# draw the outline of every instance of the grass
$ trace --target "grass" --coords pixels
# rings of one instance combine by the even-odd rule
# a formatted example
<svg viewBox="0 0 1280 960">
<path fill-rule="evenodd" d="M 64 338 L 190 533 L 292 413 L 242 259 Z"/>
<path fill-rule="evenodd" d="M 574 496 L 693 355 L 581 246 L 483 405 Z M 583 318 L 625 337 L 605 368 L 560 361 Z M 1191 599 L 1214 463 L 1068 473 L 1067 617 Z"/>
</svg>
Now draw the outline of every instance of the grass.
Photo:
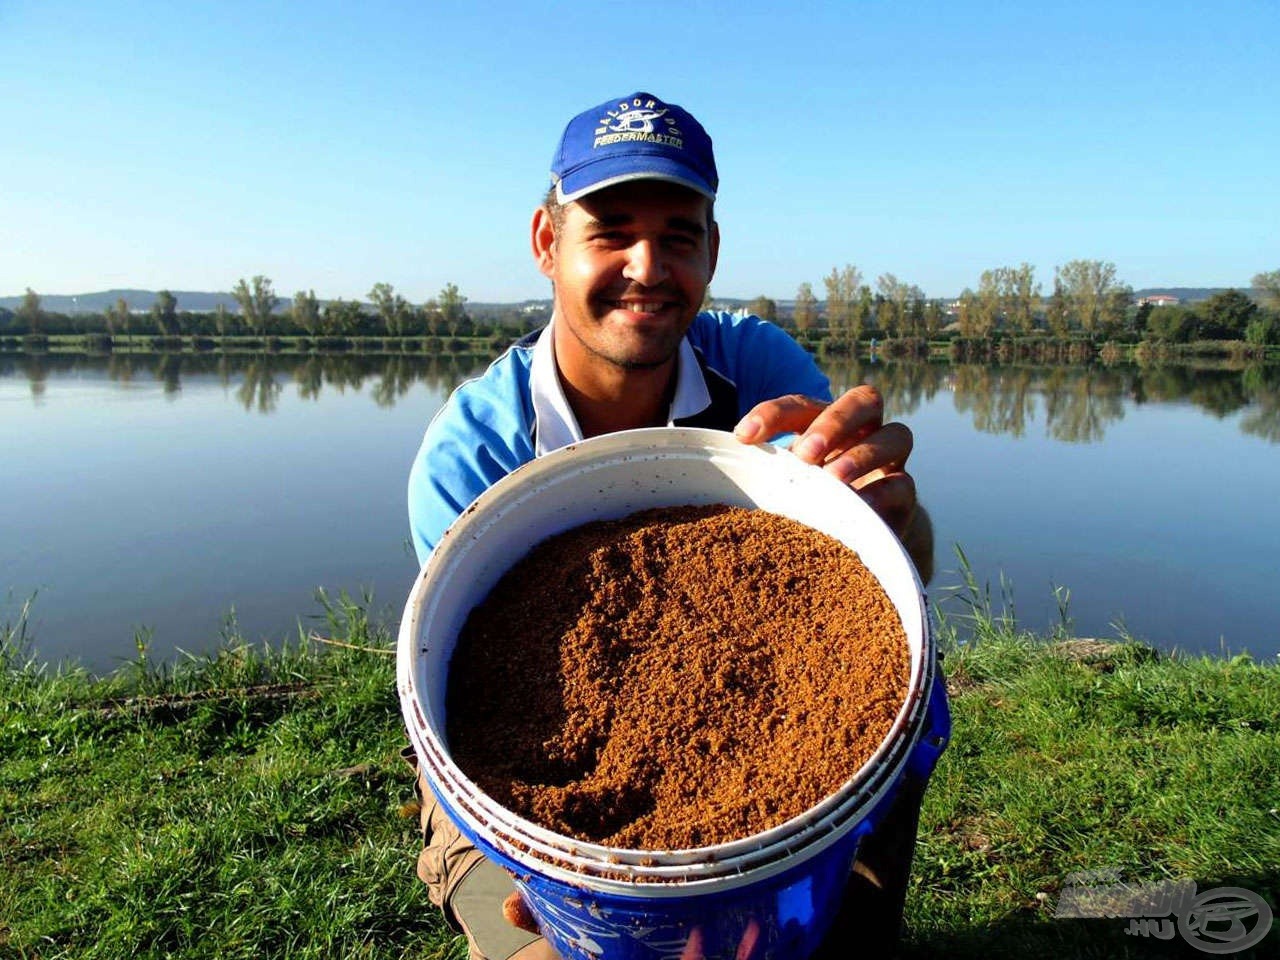
<svg viewBox="0 0 1280 960">
<path fill-rule="evenodd" d="M 404 741 L 394 684 L 388 631 L 368 621 L 364 606 L 345 597 L 326 601 L 330 635 L 361 650 L 299 641 L 282 650 L 252 649 L 231 636 L 217 655 L 158 665 L 146 657 L 107 677 L 43 667 L 25 658 L 25 615 L 0 626 L 0 917 L 0 958 L 353 957 L 463 960 L 466 945 L 446 929 L 414 875 L 415 835 L 409 771 L 397 754 Z M 1162 656 L 1139 644 L 1088 645 L 1026 635 L 971 582 L 959 615 L 940 624 L 953 698 L 954 735 L 926 798 L 909 900 L 907 954 L 914 957 L 1151 957 L 1189 946 L 1124 936 L 1124 921 L 1052 919 L 1057 894 L 1071 871 L 1114 867 L 1135 881 L 1192 878 L 1201 886 L 1243 885 L 1280 907 L 1280 664 L 1232 660 Z M 1277 930 L 1255 952 L 1280 940 Z"/>
</svg>

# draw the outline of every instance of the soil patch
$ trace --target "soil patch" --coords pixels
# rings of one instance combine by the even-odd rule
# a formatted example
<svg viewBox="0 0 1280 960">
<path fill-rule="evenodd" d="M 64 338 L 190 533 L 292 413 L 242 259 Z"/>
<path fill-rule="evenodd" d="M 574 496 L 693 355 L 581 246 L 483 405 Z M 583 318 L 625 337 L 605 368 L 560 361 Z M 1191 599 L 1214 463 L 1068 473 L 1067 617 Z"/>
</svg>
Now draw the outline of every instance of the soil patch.
<svg viewBox="0 0 1280 960">
<path fill-rule="evenodd" d="M 617 521 L 590 523 L 545 541 L 516 564 L 469 617 L 449 668 L 446 729 L 453 757 L 463 770 L 502 805 L 559 833 L 616 847 L 655 850 L 705 846 L 738 839 L 783 823 L 824 799 L 856 772 L 884 740 L 907 693 L 910 657 L 903 627 L 884 591 L 853 550 L 795 521 L 761 511 L 717 505 L 648 510 Z"/>
</svg>

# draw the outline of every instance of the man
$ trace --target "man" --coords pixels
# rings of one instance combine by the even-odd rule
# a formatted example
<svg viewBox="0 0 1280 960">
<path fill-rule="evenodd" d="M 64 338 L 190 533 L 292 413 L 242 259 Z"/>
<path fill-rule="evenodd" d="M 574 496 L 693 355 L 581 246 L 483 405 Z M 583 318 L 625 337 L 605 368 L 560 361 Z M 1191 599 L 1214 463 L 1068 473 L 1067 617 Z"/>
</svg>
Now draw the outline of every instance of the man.
<svg viewBox="0 0 1280 960">
<path fill-rule="evenodd" d="M 429 426 L 409 479 L 409 512 L 415 549 L 422 563 L 450 523 L 487 487 L 534 457 L 595 435 L 641 427 L 689 425 L 731 429 L 742 442 L 756 443 L 795 433 L 793 452 L 855 487 L 902 539 L 925 581 L 932 571 L 932 531 L 905 466 L 913 443 L 908 428 L 883 421 L 882 401 L 873 387 L 859 386 L 831 401 L 828 382 L 806 352 L 779 328 L 755 319 L 698 311 L 717 264 L 720 236 L 713 209 L 718 180 L 710 137 L 688 112 L 647 93 L 636 93 L 581 113 L 567 125 L 552 163 L 552 189 L 532 217 L 531 240 L 534 261 L 553 286 L 554 310 L 548 326 L 513 346 L 481 376 L 458 387 Z M 464 840 L 420 781 L 424 843 L 417 871 L 449 921 L 466 932 L 474 958 L 534 960 L 555 957 L 545 940 L 503 921 L 503 905 L 515 890 L 508 877 Z M 897 935 L 924 782 L 908 782 L 884 825 L 864 840 L 842 917 L 828 943 L 853 935 L 867 956 L 887 955 Z M 515 897 L 505 907 L 517 922 L 532 927 Z"/>
</svg>

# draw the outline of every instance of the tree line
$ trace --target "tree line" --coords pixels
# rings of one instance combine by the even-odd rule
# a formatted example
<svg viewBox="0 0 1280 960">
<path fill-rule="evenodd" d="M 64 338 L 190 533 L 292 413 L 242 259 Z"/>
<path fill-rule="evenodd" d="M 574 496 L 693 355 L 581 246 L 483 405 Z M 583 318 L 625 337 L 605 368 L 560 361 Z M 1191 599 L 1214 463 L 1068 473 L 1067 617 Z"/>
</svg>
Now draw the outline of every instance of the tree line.
<svg viewBox="0 0 1280 960">
<path fill-rule="evenodd" d="M 992 268 L 981 273 L 976 290 L 966 287 L 954 302 L 927 297 L 921 288 L 887 272 L 876 277 L 874 291 L 854 264 L 835 267 L 823 279 L 825 298 L 820 301 L 809 282 L 800 283 L 789 314 L 778 309 L 777 301 L 762 295 L 749 302 L 748 312 L 791 328 L 803 340 L 850 345 L 867 338 L 933 340 L 944 335 L 979 341 L 1000 337 L 1046 335 L 1064 340 L 1074 337 L 1147 339 L 1174 344 L 1202 340 L 1242 340 L 1255 344 L 1280 344 L 1280 269 L 1256 274 L 1251 281 L 1265 304 L 1234 288 L 1195 304 L 1171 306 L 1136 303 L 1131 286 L 1119 280 L 1114 263 L 1095 260 L 1074 260 L 1055 268 L 1052 289 L 1046 297 L 1030 263 Z M 373 284 L 366 303 L 338 298 L 321 304 L 313 290 L 298 291 L 284 307 L 268 276 L 240 279 L 230 291 L 238 310 L 220 305 L 208 313 L 179 312 L 177 299 L 169 290 L 160 290 L 148 312 L 138 313 L 122 298 L 103 312 L 69 315 L 44 312 L 39 295 L 29 288 L 16 311 L 0 311 L 0 335 L 79 333 L 174 336 L 465 337 L 528 332 L 547 320 L 547 311 L 510 309 L 473 318 L 457 285 L 448 282 L 435 297 L 415 306 L 385 282 Z"/>
<path fill-rule="evenodd" d="M 122 297 L 104 311 L 70 315 L 43 311 L 39 294 L 28 288 L 21 304 L 8 316 L 0 309 L 0 335 L 80 334 L 229 337 L 233 336 L 384 337 L 457 337 L 488 336 L 502 329 L 523 332 L 546 322 L 547 311 L 510 309 L 473 318 L 467 307 L 468 299 L 453 282 L 447 283 L 436 296 L 421 304 L 410 303 L 387 282 L 376 283 L 368 293 L 368 303 L 340 298 L 321 303 L 313 290 L 297 291 L 288 303 L 276 294 L 270 278 L 261 275 L 239 280 L 229 292 L 238 307 L 234 311 L 221 304 L 207 312 L 180 311 L 177 297 L 170 290 L 159 290 L 149 310 L 139 313 Z"/>
<path fill-rule="evenodd" d="M 770 297 L 760 296 L 749 302 L 748 312 L 789 325 L 804 339 L 835 339 L 855 343 L 868 337 L 935 339 L 949 331 L 962 338 L 982 340 L 1002 335 L 1105 338 L 1127 335 L 1174 343 L 1208 339 L 1243 340 L 1260 344 L 1280 344 L 1280 269 L 1254 275 L 1251 286 L 1262 293 L 1263 306 L 1241 290 L 1229 289 L 1196 304 L 1159 307 L 1150 301 L 1136 302 L 1132 288 L 1118 279 L 1115 264 L 1096 260 L 1074 260 L 1055 268 L 1052 291 L 1046 296 L 1031 264 L 991 268 L 981 274 L 976 290 L 966 287 L 954 302 L 928 298 L 921 288 L 887 272 L 876 277 L 874 291 L 854 264 L 835 267 L 822 279 L 826 299 L 820 300 L 809 282 L 799 284 L 789 318 Z"/>
</svg>

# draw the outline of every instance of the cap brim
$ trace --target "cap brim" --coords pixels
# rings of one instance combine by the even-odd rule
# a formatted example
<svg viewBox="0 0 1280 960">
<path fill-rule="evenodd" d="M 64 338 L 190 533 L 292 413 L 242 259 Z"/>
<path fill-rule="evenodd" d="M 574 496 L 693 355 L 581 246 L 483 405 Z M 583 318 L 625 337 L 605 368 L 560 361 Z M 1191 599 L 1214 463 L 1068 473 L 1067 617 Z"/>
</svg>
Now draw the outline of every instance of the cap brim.
<svg viewBox="0 0 1280 960">
<path fill-rule="evenodd" d="M 716 191 L 705 179 L 688 166 L 665 157 L 641 154 L 603 158 L 575 169 L 556 182 L 557 199 L 562 203 L 569 203 L 595 192 L 625 182 L 640 180 L 656 180 L 678 184 L 714 200 Z"/>
</svg>

